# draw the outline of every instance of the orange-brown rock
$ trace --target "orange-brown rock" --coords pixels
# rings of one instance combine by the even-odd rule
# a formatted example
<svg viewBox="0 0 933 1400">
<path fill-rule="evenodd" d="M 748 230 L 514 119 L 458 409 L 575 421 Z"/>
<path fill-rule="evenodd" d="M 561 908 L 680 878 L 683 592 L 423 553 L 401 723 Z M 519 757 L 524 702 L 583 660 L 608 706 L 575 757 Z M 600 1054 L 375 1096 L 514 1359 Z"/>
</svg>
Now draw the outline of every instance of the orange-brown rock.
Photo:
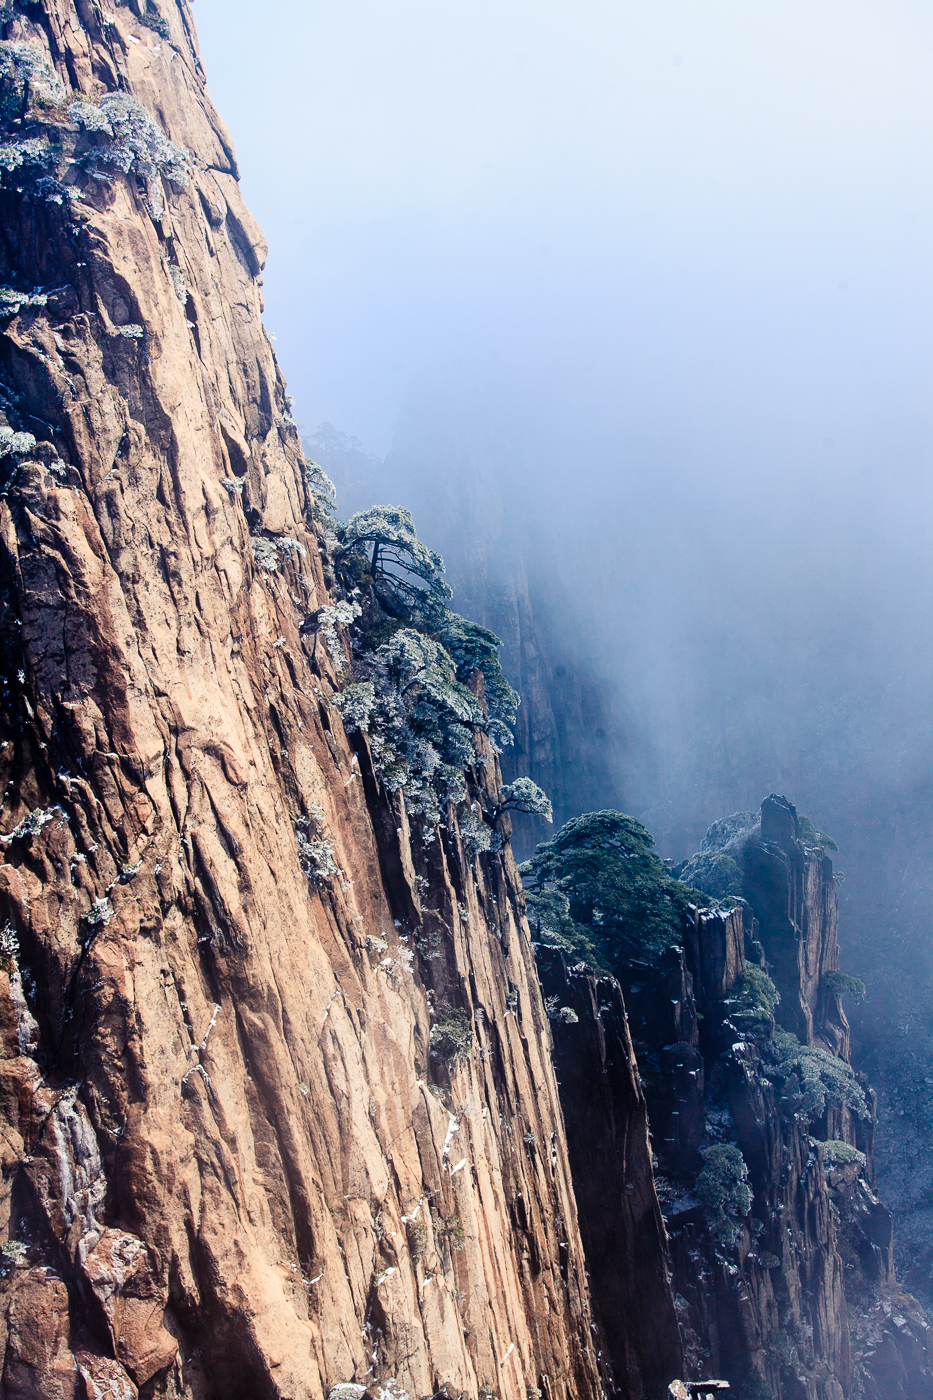
<svg viewBox="0 0 933 1400">
<path fill-rule="evenodd" d="M 261 315 L 262 236 L 241 201 L 231 141 L 209 100 L 187 4 L 24 2 L 0 6 L 5 49 L 5 156 L 0 281 L 26 298 L 4 302 L 0 399 L 8 424 L 0 492 L 0 787 L 3 791 L 0 908 L 6 978 L 0 988 L 0 1357 L 7 1400 L 107 1397 L 320 1397 L 343 1382 L 393 1395 L 589 1396 L 599 1389 L 564 1133 L 515 868 L 509 853 L 468 858 L 454 828 L 428 846 L 411 839 L 403 803 L 379 789 L 362 740 L 350 745 L 331 699 L 343 677 L 300 624 L 330 597 L 296 430 Z M 136 156 L 100 127 L 101 98 L 118 91 L 138 100 L 151 118 Z M 445 1004 L 467 1014 L 473 1046 L 451 1062 L 431 1054 L 430 1026 Z M 339 870 L 311 880 L 300 863 L 295 824 L 313 812 Z M 156 136 L 184 147 L 188 182 L 168 176 Z"/>
</svg>

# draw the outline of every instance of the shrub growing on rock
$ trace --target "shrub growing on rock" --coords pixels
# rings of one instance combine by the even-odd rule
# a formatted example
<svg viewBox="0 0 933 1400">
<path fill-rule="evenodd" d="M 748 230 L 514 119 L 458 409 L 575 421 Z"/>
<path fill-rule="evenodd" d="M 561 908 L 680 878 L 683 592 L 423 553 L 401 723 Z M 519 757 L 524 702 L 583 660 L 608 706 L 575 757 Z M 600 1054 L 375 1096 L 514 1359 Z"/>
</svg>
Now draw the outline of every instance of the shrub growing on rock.
<svg viewBox="0 0 933 1400">
<path fill-rule="evenodd" d="M 690 885 L 703 891 L 712 898 L 725 901 L 742 896 L 742 876 L 740 867 L 733 855 L 723 851 L 709 850 L 695 855 L 677 871 Z"/>
<path fill-rule="evenodd" d="M 347 587 L 363 585 L 370 588 L 383 613 L 397 622 L 433 637 L 446 651 L 459 682 L 466 683 L 475 670 L 482 674 L 488 719 L 484 718 L 484 726 L 498 748 L 511 743 L 511 730 L 519 700 L 502 673 L 498 655 L 499 639 L 489 630 L 457 614 L 447 606 L 452 594 L 444 576 L 443 559 L 419 540 L 410 513 L 399 507 L 379 506 L 353 516 L 348 523 L 337 528 L 338 543 L 335 558 L 339 574 Z"/>
<path fill-rule="evenodd" d="M 312 498 L 312 512 L 316 520 L 324 524 L 332 524 L 336 505 L 336 488 L 328 475 L 319 464 L 310 459 L 304 459 L 305 478 Z"/>
<path fill-rule="evenodd" d="M 744 971 L 737 981 L 734 992 L 757 1019 L 763 1022 L 769 1022 L 780 1001 L 780 995 L 772 979 L 760 968 L 752 964 L 747 964 Z"/>
<path fill-rule="evenodd" d="M 758 1369 L 752 1368 L 746 1377 L 739 1392 L 739 1400 L 774 1400 L 772 1392 Z"/>
<path fill-rule="evenodd" d="M 103 138 L 82 157 L 82 165 L 97 179 L 111 179 L 115 173 L 136 173 L 149 181 L 162 174 L 180 189 L 188 185 L 190 174 L 191 157 L 188 151 L 168 139 L 151 114 L 138 100 L 122 92 L 106 93 L 96 105 L 84 99 L 73 102 L 68 110 L 69 118 L 89 135 Z"/>
<path fill-rule="evenodd" d="M 425 1253 L 428 1241 L 426 1224 L 421 1220 L 416 1219 L 406 1222 L 406 1236 L 410 1255 L 413 1261 L 419 1260 Z"/>
<path fill-rule="evenodd" d="M 864 1001 L 866 994 L 866 985 L 861 979 L 839 971 L 834 970 L 822 974 L 821 983 L 832 994 L 840 997 L 849 996 L 857 1003 Z"/>
<path fill-rule="evenodd" d="M 811 1138 L 811 1145 L 820 1147 L 822 1156 L 825 1163 L 830 1166 L 844 1166 L 856 1164 L 864 1168 L 867 1159 L 865 1154 L 853 1146 L 843 1141 L 837 1140 L 818 1141 Z"/>
<path fill-rule="evenodd" d="M 522 777 L 503 787 L 500 792 L 498 802 L 493 814 L 493 820 L 497 821 L 500 815 L 509 811 L 514 811 L 542 817 L 546 822 L 553 823 L 553 810 L 551 802 L 544 791 L 528 777 Z"/>
<path fill-rule="evenodd" d="M 804 845 L 819 846 L 825 850 L 838 851 L 838 844 L 817 828 L 809 818 L 797 813 L 797 826 L 798 838 Z"/>
<path fill-rule="evenodd" d="M 429 1042 L 432 1057 L 448 1065 L 453 1065 L 460 1059 L 469 1055 L 473 1045 L 473 1032 L 470 1018 L 467 1012 L 459 1008 L 442 1008 L 430 1031 Z"/>
<path fill-rule="evenodd" d="M 722 1249 L 732 1249 L 739 1239 L 743 1222 L 751 1210 L 752 1192 L 748 1184 L 748 1171 L 740 1149 L 733 1144 L 719 1143 L 701 1150 L 704 1163 L 696 1182 L 696 1193 L 704 1207 L 707 1224 L 714 1242 Z"/>
<path fill-rule="evenodd" d="M 306 620 L 301 631 L 321 630 L 321 618 L 335 608 L 354 608 L 352 681 L 334 699 L 347 731 L 367 734 L 375 772 L 389 792 L 403 793 L 408 814 L 421 820 L 424 842 L 430 842 L 450 805 L 458 810 L 458 828 L 469 857 L 501 847 L 498 819 L 507 810 L 551 813 L 547 796 L 529 779 L 519 779 L 503 788 L 491 810 L 486 808 L 478 775 L 488 753 L 478 738 L 485 733 L 495 753 L 510 742 L 519 698 L 503 676 L 498 656 L 499 640 L 491 631 L 451 611 L 442 558 L 418 539 L 410 513 L 399 506 L 378 506 L 356 513 L 345 525 L 333 521 L 334 534 L 327 539 L 338 581 L 348 600 L 320 610 Z M 333 485 L 318 464 L 305 461 L 316 515 L 329 517 L 333 509 Z"/>
<path fill-rule="evenodd" d="M 847 1108 L 861 1119 L 870 1119 L 871 1111 L 864 1093 L 848 1063 L 818 1047 L 802 1045 L 794 1034 L 778 1029 L 771 1044 L 769 1073 L 784 1081 L 785 1085 L 793 1080 L 800 1098 L 801 1110 L 809 1119 L 821 1117 L 830 1105 Z"/>
<path fill-rule="evenodd" d="M 336 559 L 344 572 L 353 575 L 365 569 L 381 605 L 388 615 L 411 622 L 414 610 L 422 614 L 426 623 L 434 620 L 434 609 L 440 611 L 453 594 L 444 577 L 444 567 L 442 557 L 418 539 L 411 514 L 402 507 L 377 506 L 355 514 L 346 525 L 338 526 Z"/>
<path fill-rule="evenodd" d="M 539 941 L 562 944 L 586 960 L 593 961 L 611 970 L 625 965 L 633 958 L 681 944 L 685 915 L 691 905 L 710 903 L 708 897 L 672 878 L 664 864 L 653 850 L 653 838 L 640 822 L 617 811 L 606 810 L 571 819 L 551 841 L 539 845 L 535 855 L 520 867 L 526 894 L 529 917 Z"/>
<path fill-rule="evenodd" d="M 459 1215 L 454 1213 L 445 1218 L 438 1217 L 435 1223 L 435 1233 L 439 1242 L 452 1253 L 461 1251 L 466 1246 L 466 1235 Z"/>
<path fill-rule="evenodd" d="M 153 0 L 147 0 L 145 11 L 141 17 L 141 22 L 152 30 L 165 40 L 169 40 L 171 35 L 170 27 Z"/>
<path fill-rule="evenodd" d="M 0 43 L 0 122 L 7 124 L 23 117 L 30 105 L 52 106 L 64 101 L 66 89 L 52 67 L 46 54 L 39 45 L 27 42 L 5 41 Z"/>
<path fill-rule="evenodd" d="M 337 566 L 343 584 L 367 602 L 363 621 L 357 632 L 358 645 L 352 683 L 335 700 L 349 733 L 358 730 L 368 734 L 375 771 L 389 790 L 403 792 L 410 815 L 422 818 L 426 839 L 431 839 L 446 806 L 469 803 L 464 772 L 480 762 L 475 735 L 486 732 L 497 750 L 510 741 L 518 699 L 501 672 L 496 635 L 449 610 L 450 589 L 443 578 L 443 560 L 418 539 L 409 512 L 397 507 L 378 507 L 356 514 L 347 525 L 338 527 Z M 470 855 L 502 843 L 491 829 L 499 813 L 486 814 L 473 803 L 460 817 L 460 830 Z M 547 803 L 539 788 L 527 781 L 504 792 L 502 809 L 527 810 L 528 803 Z M 468 683 L 477 671 L 483 676 L 484 705 Z"/>
</svg>

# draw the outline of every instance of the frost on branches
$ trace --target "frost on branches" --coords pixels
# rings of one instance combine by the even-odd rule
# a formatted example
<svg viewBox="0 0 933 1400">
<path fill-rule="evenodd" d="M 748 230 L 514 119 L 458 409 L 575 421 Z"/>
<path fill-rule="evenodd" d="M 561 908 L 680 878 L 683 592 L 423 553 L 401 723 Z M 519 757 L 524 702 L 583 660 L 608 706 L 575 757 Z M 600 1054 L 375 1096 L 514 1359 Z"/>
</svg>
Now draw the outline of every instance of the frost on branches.
<svg viewBox="0 0 933 1400">
<path fill-rule="evenodd" d="M 402 628 L 373 652 L 364 652 L 354 669 L 358 680 L 335 698 L 348 731 L 361 730 L 368 733 L 375 770 L 389 791 L 404 791 L 409 812 L 422 818 L 428 829 L 440 824 L 442 806 L 466 800 L 466 786 L 462 770 L 475 763 L 474 729 L 483 727 L 484 715 L 474 695 L 458 681 L 454 664 L 441 644 L 411 628 Z"/>
<path fill-rule="evenodd" d="M 514 811 L 542 817 L 548 823 L 553 823 L 553 810 L 551 801 L 543 790 L 528 777 L 521 777 L 501 789 L 495 813 L 495 818 L 507 811 Z"/>
<path fill-rule="evenodd" d="M 330 477 L 318 463 L 306 458 L 304 461 L 305 477 L 312 500 L 312 513 L 317 521 L 330 526 L 335 509 L 336 488 Z"/>
<path fill-rule="evenodd" d="M 377 506 L 367 511 L 356 513 L 347 524 L 338 529 L 339 546 L 334 559 L 343 571 L 363 570 L 367 572 L 378 602 L 389 615 L 401 620 L 420 622 L 430 626 L 452 595 L 450 587 L 445 581 L 443 559 L 418 539 L 410 512 L 399 507 Z"/>
<path fill-rule="evenodd" d="M 337 575 L 348 596 L 361 599 L 363 618 L 354 635 L 357 643 L 352 682 L 335 700 L 348 730 L 367 733 L 376 773 L 389 790 L 404 792 L 409 814 L 422 819 L 428 841 L 449 803 L 464 808 L 457 823 L 469 854 L 501 847 L 497 823 L 505 811 L 530 811 L 551 820 L 550 802 L 530 779 L 521 779 L 502 790 L 497 805 L 488 812 L 475 802 L 469 807 L 465 772 L 482 764 L 486 757 L 476 738 L 485 733 L 496 753 L 510 743 L 519 699 L 501 671 L 495 633 L 452 612 L 442 558 L 418 539 L 410 513 L 398 507 L 377 506 L 336 527 L 338 545 L 333 554 Z"/>
</svg>

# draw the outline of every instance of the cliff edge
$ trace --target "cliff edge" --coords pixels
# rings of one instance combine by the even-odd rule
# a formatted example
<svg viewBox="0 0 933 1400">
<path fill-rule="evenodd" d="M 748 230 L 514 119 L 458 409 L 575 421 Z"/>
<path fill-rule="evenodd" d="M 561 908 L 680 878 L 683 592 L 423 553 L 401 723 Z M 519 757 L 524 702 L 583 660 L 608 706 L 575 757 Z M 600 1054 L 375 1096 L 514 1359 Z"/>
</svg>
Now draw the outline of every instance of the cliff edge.
<svg viewBox="0 0 933 1400">
<path fill-rule="evenodd" d="M 455 827 L 428 845 L 410 828 L 404 797 L 379 780 L 364 734 L 348 738 L 333 698 L 350 663 L 344 614 L 326 614 L 329 645 L 318 645 L 322 610 L 335 607 L 327 540 L 275 357 L 261 323 L 264 240 L 241 200 L 231 140 L 210 102 L 187 4 L 4 1 L 1 6 L 0 465 L 0 846 L 0 1154 L 0 1389 L 9 1400 L 115 1397 L 303 1397 L 422 1394 L 583 1397 L 599 1390 L 563 1127 L 517 875 L 508 849 L 469 852 Z M 483 782 L 497 788 L 495 755 L 487 749 Z"/>
</svg>

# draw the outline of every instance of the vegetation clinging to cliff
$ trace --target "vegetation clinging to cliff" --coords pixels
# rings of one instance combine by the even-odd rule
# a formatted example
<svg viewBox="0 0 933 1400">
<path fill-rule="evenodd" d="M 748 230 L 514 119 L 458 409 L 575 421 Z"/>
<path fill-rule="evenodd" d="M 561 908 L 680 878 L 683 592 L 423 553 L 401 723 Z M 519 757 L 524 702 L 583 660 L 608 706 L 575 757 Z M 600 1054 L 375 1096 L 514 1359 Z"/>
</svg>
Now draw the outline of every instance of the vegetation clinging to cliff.
<svg viewBox="0 0 933 1400">
<path fill-rule="evenodd" d="M 819 845 L 825 850 L 839 851 L 838 844 L 823 832 L 817 828 L 811 820 L 797 812 L 797 826 L 798 838 L 804 845 Z"/>
<path fill-rule="evenodd" d="M 180 189 L 189 183 L 192 158 L 188 151 L 170 140 L 147 108 L 127 92 L 106 92 L 97 100 L 73 94 L 55 71 L 45 50 L 33 42 L 0 41 L 0 124 L 5 138 L 0 145 L 0 169 L 15 175 L 17 194 L 25 191 L 23 180 L 30 177 L 32 194 L 59 204 L 79 193 L 74 177 L 81 169 L 96 180 L 110 180 L 121 174 L 135 174 L 145 181 L 150 212 L 159 219 L 164 211 L 161 176 Z"/>
<path fill-rule="evenodd" d="M 768 1074 L 780 1078 L 799 1103 L 799 1111 L 811 1120 L 822 1116 L 830 1105 L 848 1108 L 859 1119 L 870 1120 L 871 1112 L 865 1094 L 848 1062 L 815 1046 L 802 1045 L 792 1033 L 778 1029 L 774 1033 Z"/>
<path fill-rule="evenodd" d="M 861 1002 L 865 1000 L 867 989 L 863 980 L 852 975 L 837 970 L 833 970 L 823 974 L 821 978 L 821 984 L 837 997 L 849 996 L 856 1002 Z"/>
<path fill-rule="evenodd" d="M 742 895 L 742 871 L 740 861 L 745 843 L 759 825 L 758 814 L 750 812 L 736 812 L 711 824 L 701 841 L 699 849 L 690 859 L 681 863 L 675 872 L 684 882 L 718 900 L 728 900 Z"/>
<path fill-rule="evenodd" d="M 742 896 L 742 878 L 740 866 L 734 856 L 725 851 L 710 850 L 699 852 L 678 868 L 678 872 L 694 887 L 702 890 L 713 899 L 724 900 Z"/>
<path fill-rule="evenodd" d="M 476 670 L 482 674 L 486 715 L 480 718 L 498 749 L 510 744 L 519 699 L 502 672 L 498 654 L 500 641 L 490 630 L 453 612 L 448 605 L 452 593 L 444 578 L 444 560 L 418 538 L 410 512 L 399 507 L 379 506 L 354 515 L 346 525 L 337 525 L 336 566 L 338 577 L 348 592 L 358 588 L 373 601 L 388 623 L 377 632 L 372 627 L 380 618 L 370 618 L 369 639 L 379 643 L 396 627 L 407 627 L 431 636 L 444 650 L 458 684 L 466 684 Z"/>
<path fill-rule="evenodd" d="M 334 698 L 348 731 L 367 734 L 375 770 L 389 791 L 404 792 L 409 814 L 421 818 L 427 842 L 451 805 L 460 809 L 459 827 L 470 856 L 501 844 L 500 819 L 509 810 L 532 812 L 552 820 L 549 799 L 529 778 L 520 778 L 503 788 L 492 805 L 483 801 L 479 782 L 471 799 L 469 772 L 481 768 L 486 756 L 476 736 L 486 734 L 494 753 L 510 743 L 519 699 L 502 672 L 498 653 L 500 641 L 490 630 L 455 613 L 448 605 L 452 595 L 444 577 L 443 559 L 418 538 L 410 513 L 401 507 L 379 506 L 357 513 L 345 525 L 334 520 L 334 490 L 329 478 L 315 463 L 307 461 L 306 472 L 315 517 L 334 531 L 330 536 L 336 581 L 346 598 L 336 606 L 351 609 L 353 651 L 352 682 Z M 322 608 L 306 622 L 306 630 L 323 631 L 323 617 L 333 609 Z"/>
<path fill-rule="evenodd" d="M 462 772 L 474 762 L 473 730 L 483 726 L 484 716 L 475 696 L 457 678 L 451 658 L 439 643 L 412 628 L 401 628 L 386 642 L 373 650 L 364 650 L 354 665 L 355 682 L 335 699 L 348 730 L 360 729 L 368 733 L 375 768 L 390 791 L 404 790 L 410 813 L 423 817 L 431 829 L 439 823 L 443 803 L 465 801 L 467 792 Z"/>
<path fill-rule="evenodd" d="M 755 1019 L 763 1023 L 770 1023 L 773 1014 L 780 1002 L 780 995 L 772 979 L 761 968 L 748 963 L 736 983 L 733 994 L 738 996 Z"/>
<path fill-rule="evenodd" d="M 696 1192 L 705 1209 L 706 1220 L 714 1241 L 720 1248 L 731 1249 L 739 1239 L 742 1224 L 751 1209 L 753 1197 L 748 1182 L 748 1170 L 741 1152 L 734 1144 L 720 1143 L 700 1150 L 705 1163 L 697 1179 Z"/>
<path fill-rule="evenodd" d="M 538 941 L 555 944 L 612 970 L 637 957 L 680 944 L 688 907 L 709 904 L 709 897 L 673 879 L 653 848 L 653 837 L 639 821 L 614 810 L 588 813 L 567 823 L 552 841 L 539 845 L 535 856 L 521 866 L 530 923 Z"/>
</svg>

